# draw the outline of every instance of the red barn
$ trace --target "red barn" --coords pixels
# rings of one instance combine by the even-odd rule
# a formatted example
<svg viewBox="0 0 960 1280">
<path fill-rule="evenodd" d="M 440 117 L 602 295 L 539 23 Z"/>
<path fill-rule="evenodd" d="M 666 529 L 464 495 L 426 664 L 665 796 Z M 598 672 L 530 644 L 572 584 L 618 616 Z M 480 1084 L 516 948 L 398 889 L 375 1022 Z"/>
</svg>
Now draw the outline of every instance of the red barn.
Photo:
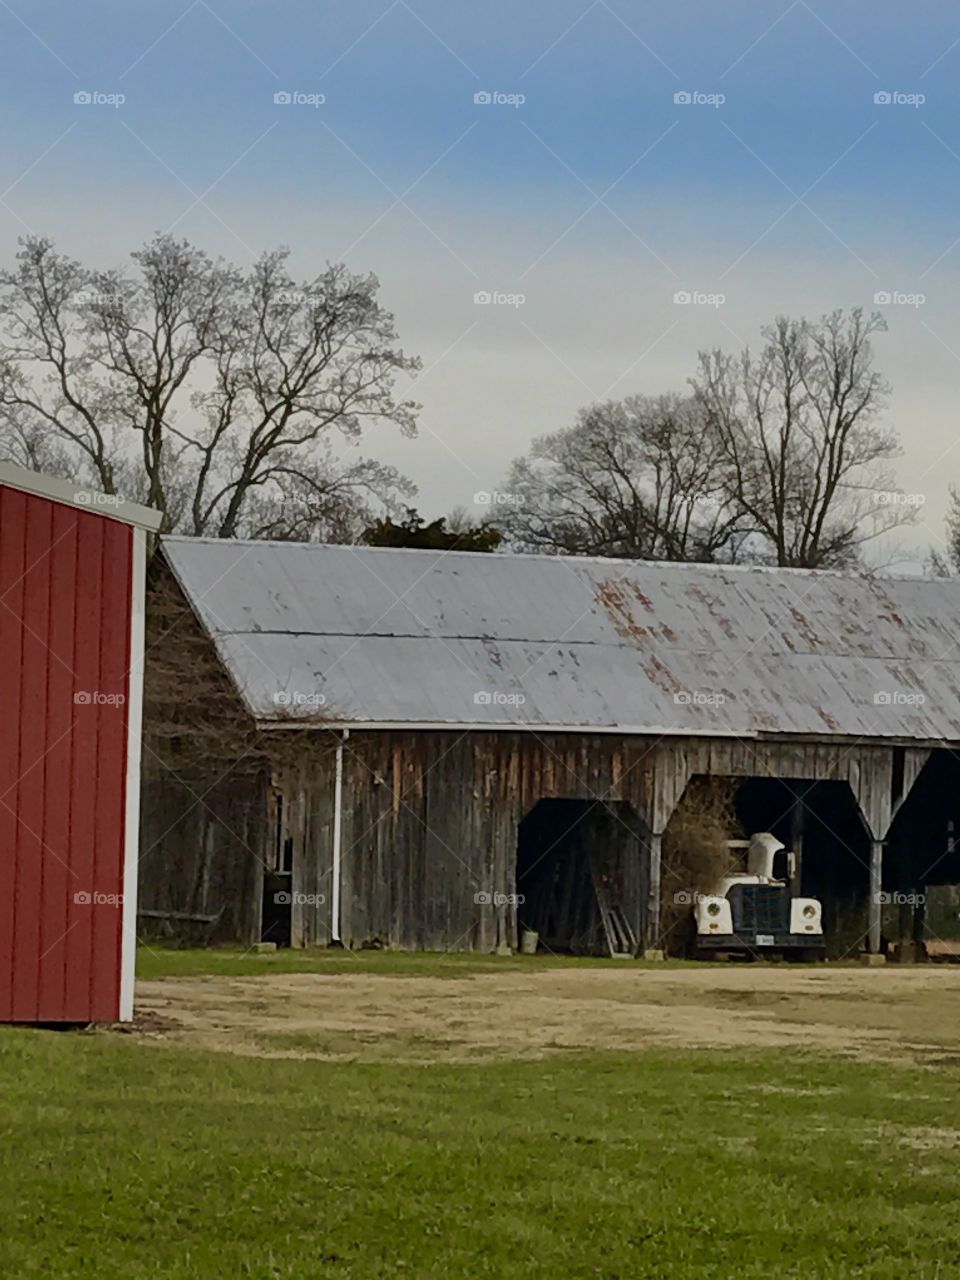
<svg viewBox="0 0 960 1280">
<path fill-rule="evenodd" d="M 0 1009 L 0 1022 L 80 1022 L 131 1019 L 133 1007 L 143 646 L 143 604 L 147 533 L 159 527 L 159 514 L 110 496 L 81 490 L 74 484 L 0 463 Z"/>
</svg>

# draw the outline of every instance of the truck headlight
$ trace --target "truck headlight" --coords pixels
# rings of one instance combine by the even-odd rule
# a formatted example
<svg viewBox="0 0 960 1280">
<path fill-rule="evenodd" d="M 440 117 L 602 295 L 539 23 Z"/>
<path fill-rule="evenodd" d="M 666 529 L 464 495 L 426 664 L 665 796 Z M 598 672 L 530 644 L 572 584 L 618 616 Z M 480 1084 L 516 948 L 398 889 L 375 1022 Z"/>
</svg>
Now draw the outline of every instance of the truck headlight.
<svg viewBox="0 0 960 1280">
<path fill-rule="evenodd" d="M 706 908 L 708 915 L 713 916 L 719 915 L 721 909 L 720 904 L 711 901 Z"/>
<path fill-rule="evenodd" d="M 803 907 L 803 911 L 802 913 L 805 918 L 810 919 L 814 918 L 816 914 L 816 907 L 812 904 L 808 903 Z"/>
</svg>

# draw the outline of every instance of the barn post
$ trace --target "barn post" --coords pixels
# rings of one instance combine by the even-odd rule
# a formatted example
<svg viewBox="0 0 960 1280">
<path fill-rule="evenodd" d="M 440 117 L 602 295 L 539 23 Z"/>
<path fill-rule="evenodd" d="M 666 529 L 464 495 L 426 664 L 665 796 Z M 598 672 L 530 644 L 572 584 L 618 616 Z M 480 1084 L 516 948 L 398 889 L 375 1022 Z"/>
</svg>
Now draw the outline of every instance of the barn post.
<svg viewBox="0 0 960 1280">
<path fill-rule="evenodd" d="M 868 954 L 880 953 L 882 933 L 882 879 L 885 839 L 893 819 L 892 785 L 893 777 L 893 750 L 884 746 L 880 751 L 865 749 L 849 755 L 847 762 L 847 778 L 856 799 L 866 831 L 870 839 L 870 856 L 868 868 L 867 919 L 866 941 Z"/>
<path fill-rule="evenodd" d="M 651 767 L 641 775 L 639 791 L 636 795 L 636 805 L 646 827 L 646 840 L 648 893 L 646 927 L 643 934 L 642 954 L 651 958 L 662 958 L 661 915 L 662 871 L 662 838 L 667 825 L 682 796 L 691 775 L 690 766 L 682 740 L 658 743 L 643 752 L 651 754 Z"/>
<path fill-rule="evenodd" d="M 871 844 L 869 875 L 868 930 L 868 951 L 873 954 L 879 954 L 881 946 L 882 918 L 882 875 L 883 853 L 886 842 L 882 840 L 872 839 Z"/>
<path fill-rule="evenodd" d="M 883 856 L 895 815 L 910 793 L 930 752 L 922 749 L 904 751 L 897 757 L 898 747 L 884 746 L 852 754 L 847 761 L 847 778 L 857 800 L 864 824 L 870 837 L 870 858 L 868 876 L 867 950 L 871 954 L 879 954 L 882 942 L 882 888 Z M 895 757 L 899 767 L 894 768 Z"/>
<path fill-rule="evenodd" d="M 805 791 L 793 787 L 793 801 L 790 817 L 790 850 L 793 855 L 793 868 L 791 878 L 791 893 L 795 896 L 799 896 L 802 892 L 802 881 L 803 845 L 806 809 L 804 799 Z"/>
<path fill-rule="evenodd" d="M 649 891 L 647 915 L 647 928 L 643 946 L 645 952 L 659 949 L 660 935 L 660 915 L 662 864 L 662 833 L 651 831 L 648 836 L 649 880 Z"/>
</svg>

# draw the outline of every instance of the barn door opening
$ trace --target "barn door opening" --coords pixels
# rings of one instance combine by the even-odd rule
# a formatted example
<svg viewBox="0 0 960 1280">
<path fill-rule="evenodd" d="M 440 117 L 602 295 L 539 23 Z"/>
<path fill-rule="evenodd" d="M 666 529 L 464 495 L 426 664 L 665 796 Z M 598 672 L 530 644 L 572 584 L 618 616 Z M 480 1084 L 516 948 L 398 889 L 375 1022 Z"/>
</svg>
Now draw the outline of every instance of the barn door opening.
<svg viewBox="0 0 960 1280">
<path fill-rule="evenodd" d="M 523 950 L 524 934 L 537 934 L 540 948 L 548 952 L 590 955 L 635 955 L 642 930 L 642 869 L 640 824 L 629 804 L 575 799 L 543 799 L 519 823 L 516 879 L 518 899 L 518 941 Z"/>
<path fill-rule="evenodd" d="M 261 917 L 261 941 L 275 942 L 278 947 L 289 947 L 291 943 L 293 894 L 292 887 L 293 839 L 288 830 L 282 793 L 278 790 L 272 793 L 272 807 L 273 811 L 272 838 L 267 866 L 264 872 Z"/>
<path fill-rule="evenodd" d="M 861 949 L 868 926 L 870 840 L 849 784 L 836 780 L 814 780 L 753 777 L 744 781 L 736 796 L 736 812 L 746 832 L 769 831 L 795 853 L 796 878 L 791 892 L 820 899 L 823 910 L 823 929 L 829 958 L 846 958 Z M 801 827 L 796 826 L 797 807 L 802 807 Z M 775 874 L 785 875 L 775 864 Z"/>
</svg>

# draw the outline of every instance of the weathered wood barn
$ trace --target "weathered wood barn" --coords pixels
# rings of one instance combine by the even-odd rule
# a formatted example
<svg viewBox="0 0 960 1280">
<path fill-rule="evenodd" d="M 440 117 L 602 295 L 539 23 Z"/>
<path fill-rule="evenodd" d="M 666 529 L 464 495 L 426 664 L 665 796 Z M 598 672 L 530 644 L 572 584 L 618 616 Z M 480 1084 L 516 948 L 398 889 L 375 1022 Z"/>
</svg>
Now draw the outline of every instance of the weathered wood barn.
<svg viewBox="0 0 960 1280">
<path fill-rule="evenodd" d="M 565 892 L 567 919 L 576 921 L 586 865 L 612 895 L 640 950 L 662 948 L 663 836 L 694 778 L 730 778 L 745 829 L 779 831 L 802 855 L 801 888 L 824 899 L 828 933 L 853 903 L 857 924 L 844 949 L 881 949 L 884 893 L 960 878 L 952 838 L 959 807 L 955 745 L 960 739 L 960 583 L 805 571 L 210 540 L 166 537 L 150 573 L 140 924 L 243 941 L 495 950 L 516 946 L 530 903 Z M 562 891 L 556 863 L 562 852 L 570 872 Z"/>
</svg>

